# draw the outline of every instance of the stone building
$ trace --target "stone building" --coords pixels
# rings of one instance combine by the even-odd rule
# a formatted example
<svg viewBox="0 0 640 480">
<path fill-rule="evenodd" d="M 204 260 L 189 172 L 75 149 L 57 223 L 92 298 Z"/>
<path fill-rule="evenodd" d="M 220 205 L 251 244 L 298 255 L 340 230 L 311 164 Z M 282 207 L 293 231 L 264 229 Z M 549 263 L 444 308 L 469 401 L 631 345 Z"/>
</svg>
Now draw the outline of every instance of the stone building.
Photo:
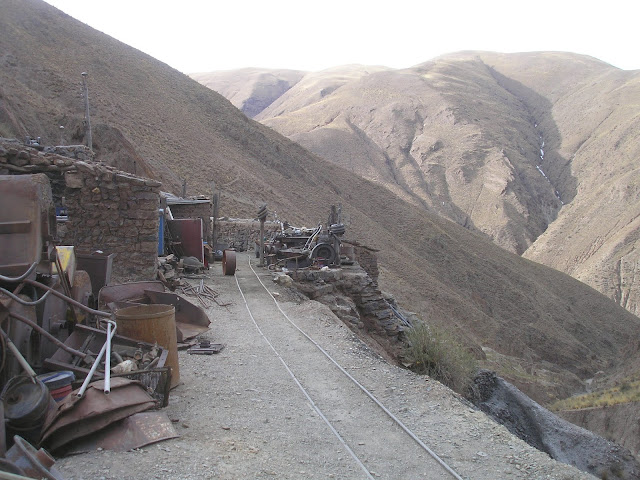
<svg viewBox="0 0 640 480">
<path fill-rule="evenodd" d="M 115 282 L 155 279 L 159 231 L 160 182 L 126 173 L 94 161 L 92 152 L 86 146 L 71 146 L 47 148 L 26 146 L 16 140 L 0 139 L 0 175 L 18 175 L 44 173 L 50 180 L 55 205 L 61 221 L 58 225 L 58 245 L 74 245 L 77 252 L 89 252 L 101 251 L 106 255 L 114 253 L 112 278 Z"/>
</svg>

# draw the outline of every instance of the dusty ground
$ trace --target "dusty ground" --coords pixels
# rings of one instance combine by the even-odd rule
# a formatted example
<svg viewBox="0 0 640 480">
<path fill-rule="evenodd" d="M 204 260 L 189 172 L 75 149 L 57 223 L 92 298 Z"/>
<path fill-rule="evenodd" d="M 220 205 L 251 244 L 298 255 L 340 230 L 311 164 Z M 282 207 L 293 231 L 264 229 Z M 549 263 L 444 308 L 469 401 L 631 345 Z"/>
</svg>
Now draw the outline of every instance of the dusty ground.
<svg viewBox="0 0 640 480">
<path fill-rule="evenodd" d="M 282 317 L 249 268 L 247 255 L 239 255 L 237 276 L 258 326 L 281 356 L 277 356 L 255 326 L 238 291 L 235 278 L 222 276 L 219 264 L 209 272 L 207 282 L 220 294 L 219 301 L 233 303 L 227 308 L 216 306 L 208 310 L 212 321 L 211 330 L 204 337 L 227 346 L 218 356 L 198 356 L 180 352 L 180 374 L 182 383 L 172 391 L 167 413 L 175 422 L 180 437 L 128 453 L 98 451 L 58 460 L 57 466 L 67 479 L 239 479 L 368 478 L 312 407 L 279 359 L 284 360 L 314 401 L 375 478 L 452 478 L 410 439 L 319 352 L 317 348 Z M 464 479 L 573 479 L 592 478 L 533 449 L 463 401 L 439 383 L 391 365 L 367 347 L 325 307 L 313 301 L 304 300 L 272 283 L 269 273 L 257 269 L 270 291 L 275 292 L 286 315 L 310 336 Z"/>
</svg>

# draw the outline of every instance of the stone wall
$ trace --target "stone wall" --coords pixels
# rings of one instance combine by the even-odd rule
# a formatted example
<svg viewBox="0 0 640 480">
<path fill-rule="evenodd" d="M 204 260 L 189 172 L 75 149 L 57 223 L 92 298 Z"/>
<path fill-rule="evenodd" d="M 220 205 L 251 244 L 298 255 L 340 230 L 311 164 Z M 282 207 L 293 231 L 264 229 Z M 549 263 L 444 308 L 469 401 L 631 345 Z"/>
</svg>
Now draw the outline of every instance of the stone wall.
<svg viewBox="0 0 640 480">
<path fill-rule="evenodd" d="M 232 248 L 236 248 L 238 251 L 253 250 L 260 237 L 260 223 L 258 220 L 246 219 L 224 219 L 216 221 L 216 245 Z M 276 222 L 265 221 L 265 237 L 268 239 L 272 234 L 280 229 L 280 224 Z"/>
<path fill-rule="evenodd" d="M 354 250 L 355 250 L 355 254 L 356 260 L 360 266 L 364 269 L 374 282 L 378 283 L 379 272 L 376 253 L 375 255 L 375 250 L 362 246 L 356 246 Z"/>
<path fill-rule="evenodd" d="M 77 251 L 88 252 L 100 250 L 107 254 L 116 253 L 113 263 L 112 283 L 133 280 L 155 280 L 158 238 L 160 182 L 131 175 L 92 161 L 91 152 L 85 147 L 66 147 L 71 158 L 59 155 L 45 149 L 27 147 L 18 142 L 0 139 L 0 175 L 14 175 L 36 173 L 45 173 L 51 180 L 54 202 L 57 207 L 67 207 L 68 221 L 58 226 L 60 245 L 74 245 Z"/>
<path fill-rule="evenodd" d="M 404 325 L 394 314 L 375 281 L 357 264 L 334 269 L 300 269 L 289 273 L 293 280 L 293 284 L 310 298 L 319 301 L 328 306 L 342 321 L 351 326 L 392 337 L 398 340 L 404 329 Z"/>
</svg>

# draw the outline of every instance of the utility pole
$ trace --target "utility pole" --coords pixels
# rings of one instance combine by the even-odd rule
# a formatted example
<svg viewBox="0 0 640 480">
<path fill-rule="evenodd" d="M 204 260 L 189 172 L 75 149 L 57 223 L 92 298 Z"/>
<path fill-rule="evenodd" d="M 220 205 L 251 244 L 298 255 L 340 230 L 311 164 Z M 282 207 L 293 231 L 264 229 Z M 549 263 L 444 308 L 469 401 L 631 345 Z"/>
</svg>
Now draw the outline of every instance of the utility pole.
<svg viewBox="0 0 640 480">
<path fill-rule="evenodd" d="M 85 117 L 86 125 L 87 133 L 86 131 L 87 139 L 87 145 L 92 151 L 92 133 L 90 119 L 89 103 L 88 92 L 88 85 L 87 80 L 88 72 L 82 72 L 84 94 L 85 106 Z"/>
</svg>

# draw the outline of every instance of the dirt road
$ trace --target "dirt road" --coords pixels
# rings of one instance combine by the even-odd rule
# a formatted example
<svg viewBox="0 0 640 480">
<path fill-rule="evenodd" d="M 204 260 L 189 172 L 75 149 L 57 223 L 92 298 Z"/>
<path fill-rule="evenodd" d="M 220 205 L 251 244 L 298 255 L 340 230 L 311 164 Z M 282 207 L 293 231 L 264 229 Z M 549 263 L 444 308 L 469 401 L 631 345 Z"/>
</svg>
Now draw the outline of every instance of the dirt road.
<svg viewBox="0 0 640 480">
<path fill-rule="evenodd" d="M 500 478 L 561 480 L 593 478 L 569 466 L 558 463 L 509 434 L 507 430 L 468 405 L 441 384 L 387 363 L 357 338 L 326 307 L 275 285 L 266 269 L 255 268 L 265 285 L 277 298 L 285 318 L 249 266 L 250 255 L 239 254 L 236 277 L 222 276 L 220 265 L 213 267 L 205 281 L 220 294 L 219 303 L 232 303 L 227 307 L 210 307 L 211 330 L 203 337 L 227 346 L 218 356 L 197 356 L 180 352 L 181 384 L 172 391 L 167 412 L 176 423 L 180 438 L 124 453 L 98 451 L 58 460 L 57 466 L 68 479 L 304 479 L 308 478 L 361 479 L 442 479 L 455 478 L 372 401 L 319 350 L 319 346 L 368 391 L 461 478 L 487 480 Z M 307 334 L 318 346 L 292 325 L 291 321 Z"/>
</svg>

